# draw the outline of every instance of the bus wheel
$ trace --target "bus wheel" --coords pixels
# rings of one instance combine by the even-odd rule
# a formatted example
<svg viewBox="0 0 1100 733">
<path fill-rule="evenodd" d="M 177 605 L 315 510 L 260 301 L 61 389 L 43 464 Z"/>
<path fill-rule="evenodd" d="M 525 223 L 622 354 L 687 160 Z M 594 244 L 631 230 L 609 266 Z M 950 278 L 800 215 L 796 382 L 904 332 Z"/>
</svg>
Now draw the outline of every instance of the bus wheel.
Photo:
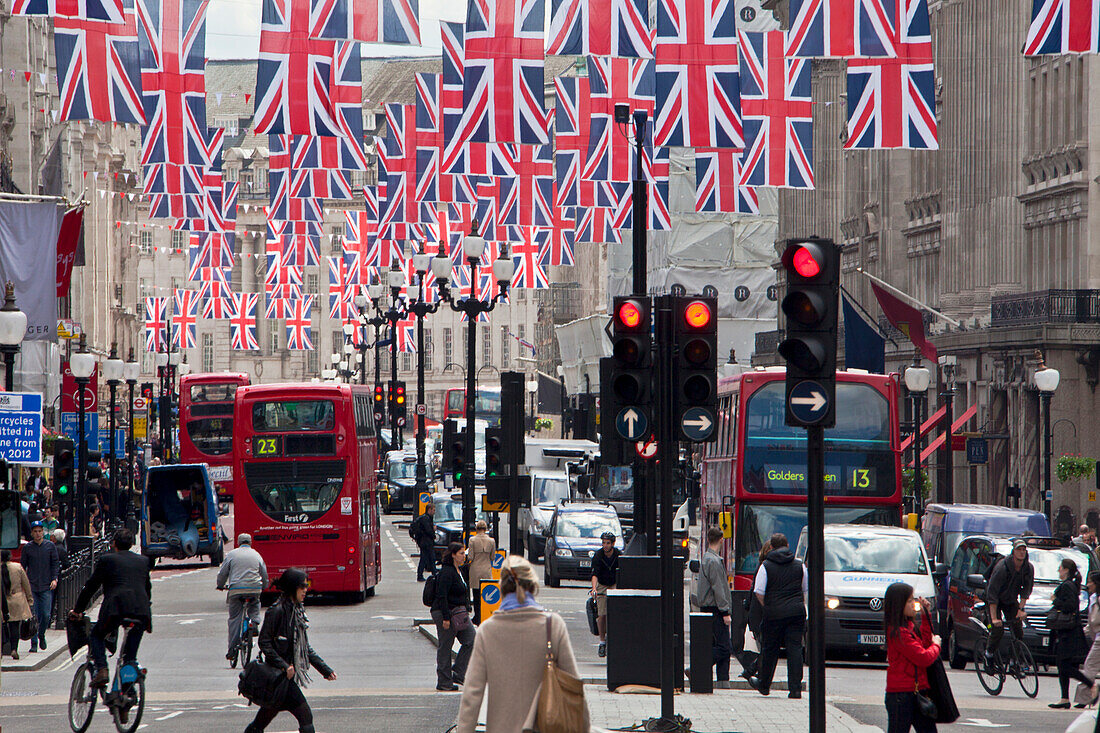
<svg viewBox="0 0 1100 733">
<path fill-rule="evenodd" d="M 367 588 L 364 592 L 365 598 L 370 598 L 375 596 L 376 589 L 375 586 L 372 586 Z"/>
<path fill-rule="evenodd" d="M 210 565 L 213 567 L 217 567 L 221 565 L 224 559 L 224 545 L 219 545 L 218 549 L 211 553 L 210 558 Z"/>
</svg>

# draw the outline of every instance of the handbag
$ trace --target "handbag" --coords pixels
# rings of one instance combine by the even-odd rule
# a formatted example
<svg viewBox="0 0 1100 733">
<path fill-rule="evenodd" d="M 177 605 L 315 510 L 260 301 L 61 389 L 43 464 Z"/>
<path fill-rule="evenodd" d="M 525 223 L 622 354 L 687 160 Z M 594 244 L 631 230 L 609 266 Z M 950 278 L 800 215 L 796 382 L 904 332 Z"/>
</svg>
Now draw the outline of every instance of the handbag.
<svg viewBox="0 0 1100 733">
<path fill-rule="evenodd" d="M 37 621 L 33 616 L 29 619 L 21 621 L 20 630 L 20 639 L 24 641 L 28 641 L 35 638 L 38 634 L 38 628 Z"/>
<path fill-rule="evenodd" d="M 546 662 L 537 701 L 537 730 L 541 733 L 585 733 L 588 729 L 587 712 L 582 681 L 558 667 L 552 651 L 551 628 L 552 617 L 547 613 L 546 620 Z"/>
<path fill-rule="evenodd" d="M 1053 608 L 1046 613 L 1046 620 L 1048 629 L 1053 630 L 1065 630 L 1072 629 L 1080 623 L 1078 614 L 1063 612 Z"/>
<path fill-rule="evenodd" d="M 460 632 L 471 628 L 472 624 L 467 607 L 459 607 L 451 611 L 451 623 L 455 632 Z"/>
<path fill-rule="evenodd" d="M 239 675 L 238 690 L 239 694 L 260 707 L 276 708 L 282 705 L 289 681 L 284 670 L 279 669 L 257 658 L 250 661 Z"/>
<path fill-rule="evenodd" d="M 942 660 L 938 658 L 926 670 L 929 686 L 929 693 L 928 697 L 935 706 L 936 714 L 934 718 L 935 722 L 947 724 L 954 723 L 960 715 Z"/>
<path fill-rule="evenodd" d="M 587 600 L 585 605 L 586 611 L 586 616 L 589 629 L 592 634 L 598 636 L 597 611 L 596 598 L 590 595 Z"/>
</svg>

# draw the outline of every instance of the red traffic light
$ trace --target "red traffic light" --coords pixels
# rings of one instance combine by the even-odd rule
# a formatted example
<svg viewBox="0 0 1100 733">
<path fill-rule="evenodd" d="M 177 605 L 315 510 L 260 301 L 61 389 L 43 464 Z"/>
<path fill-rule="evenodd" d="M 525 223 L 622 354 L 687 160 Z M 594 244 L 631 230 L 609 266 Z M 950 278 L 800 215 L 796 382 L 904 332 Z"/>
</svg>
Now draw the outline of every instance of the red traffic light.
<svg viewBox="0 0 1100 733">
<path fill-rule="evenodd" d="M 712 318 L 712 313 L 709 306 L 705 301 L 697 300 L 689 303 L 685 308 L 683 312 L 686 325 L 694 329 L 699 329 L 707 327 L 710 323 Z"/>
<path fill-rule="evenodd" d="M 803 278 L 812 279 L 821 275 L 825 267 L 825 252 L 817 244 L 809 242 L 802 242 L 789 245 L 781 258 L 782 264 L 786 269 Z"/>
<path fill-rule="evenodd" d="M 619 324 L 628 329 L 635 329 L 641 327 L 644 321 L 644 312 L 640 304 L 636 301 L 631 300 L 627 300 L 620 303 L 616 316 Z"/>
</svg>

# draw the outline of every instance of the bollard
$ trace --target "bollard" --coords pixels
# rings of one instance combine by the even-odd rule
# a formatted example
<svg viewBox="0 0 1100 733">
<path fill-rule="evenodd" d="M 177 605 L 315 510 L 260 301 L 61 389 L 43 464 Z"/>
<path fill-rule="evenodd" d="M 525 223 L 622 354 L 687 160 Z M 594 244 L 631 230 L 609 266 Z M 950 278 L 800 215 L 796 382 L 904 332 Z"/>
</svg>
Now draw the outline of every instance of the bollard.
<svg viewBox="0 0 1100 733">
<path fill-rule="evenodd" d="M 691 693 L 713 693 L 713 686 L 712 668 L 713 664 L 713 634 L 712 629 L 713 615 L 709 613 L 691 613 L 689 617 L 690 649 L 690 660 L 689 681 Z"/>
</svg>

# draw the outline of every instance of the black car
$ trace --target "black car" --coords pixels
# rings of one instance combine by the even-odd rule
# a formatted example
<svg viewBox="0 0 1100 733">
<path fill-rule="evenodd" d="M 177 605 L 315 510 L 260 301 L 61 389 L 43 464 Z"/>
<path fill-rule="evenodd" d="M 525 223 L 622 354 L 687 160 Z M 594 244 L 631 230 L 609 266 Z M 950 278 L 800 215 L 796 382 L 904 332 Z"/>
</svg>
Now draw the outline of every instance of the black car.
<svg viewBox="0 0 1100 733">
<path fill-rule="evenodd" d="M 559 587 L 561 579 L 590 580 L 593 555 L 602 548 L 601 535 L 606 532 L 614 533 L 616 547 L 622 550 L 624 546 L 622 529 L 615 509 L 606 504 L 566 503 L 558 506 L 545 533 L 546 539 L 544 566 L 544 584 L 548 587 Z"/>
<path fill-rule="evenodd" d="M 416 481 L 416 454 L 393 452 L 387 458 L 384 471 L 380 472 L 381 485 L 381 499 L 382 511 L 387 514 L 395 512 L 414 512 L 417 506 Z"/>
<path fill-rule="evenodd" d="M 436 509 L 433 520 L 435 528 L 435 548 L 437 560 L 441 559 L 443 553 L 451 542 L 462 542 L 462 511 L 463 507 L 460 493 L 453 494 L 440 491 L 432 496 Z M 480 520 L 488 521 L 488 515 L 478 506 L 475 515 L 475 521 Z"/>
</svg>

